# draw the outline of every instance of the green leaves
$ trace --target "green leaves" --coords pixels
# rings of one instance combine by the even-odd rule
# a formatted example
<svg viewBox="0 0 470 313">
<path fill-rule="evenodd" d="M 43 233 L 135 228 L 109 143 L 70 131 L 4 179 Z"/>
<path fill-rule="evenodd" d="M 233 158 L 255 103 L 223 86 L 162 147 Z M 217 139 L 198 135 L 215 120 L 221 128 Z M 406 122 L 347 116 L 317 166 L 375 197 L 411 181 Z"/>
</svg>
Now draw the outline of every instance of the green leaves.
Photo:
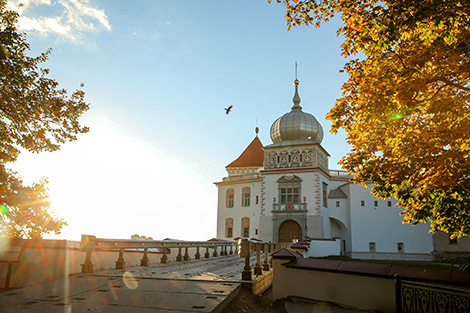
<svg viewBox="0 0 470 313">
<path fill-rule="evenodd" d="M 52 151 L 58 150 L 63 143 L 76 140 L 78 134 L 89 132 L 88 128 L 80 125 L 79 119 L 89 108 L 89 104 L 85 102 L 83 90 L 76 90 L 69 96 L 65 89 L 59 89 L 56 81 L 47 77 L 49 70 L 38 67 L 48 59 L 51 49 L 36 57 L 27 56 L 30 47 L 26 40 L 25 34 L 17 31 L 16 26 L 18 16 L 16 12 L 6 10 L 6 0 L 0 0 L 0 207 L 0 234 L 12 237 L 20 237 L 37 238 L 52 231 L 57 233 L 67 223 L 50 212 L 46 185 L 47 179 L 31 186 L 24 186 L 17 173 L 8 170 L 5 165 L 16 161 L 21 149 L 25 149 L 31 152 Z"/>
</svg>

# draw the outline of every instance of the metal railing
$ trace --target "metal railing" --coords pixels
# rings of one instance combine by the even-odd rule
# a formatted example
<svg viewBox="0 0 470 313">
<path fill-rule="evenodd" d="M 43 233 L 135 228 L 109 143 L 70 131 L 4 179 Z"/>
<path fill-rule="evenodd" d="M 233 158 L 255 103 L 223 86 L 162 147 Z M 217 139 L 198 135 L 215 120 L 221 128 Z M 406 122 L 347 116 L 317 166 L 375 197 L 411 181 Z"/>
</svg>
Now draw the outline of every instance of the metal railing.
<svg viewBox="0 0 470 313">
<path fill-rule="evenodd" d="M 406 281 L 401 280 L 399 275 L 395 275 L 395 288 L 396 310 L 397 313 L 470 313 L 470 290 L 465 290 L 436 285 L 435 285 Z"/>
</svg>

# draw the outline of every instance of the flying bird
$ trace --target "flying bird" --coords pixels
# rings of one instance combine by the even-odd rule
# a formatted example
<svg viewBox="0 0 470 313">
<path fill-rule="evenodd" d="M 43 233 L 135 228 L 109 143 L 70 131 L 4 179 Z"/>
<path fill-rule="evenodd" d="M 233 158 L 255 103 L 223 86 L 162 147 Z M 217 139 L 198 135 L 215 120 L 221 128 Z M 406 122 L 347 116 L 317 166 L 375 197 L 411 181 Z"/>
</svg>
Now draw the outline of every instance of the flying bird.
<svg viewBox="0 0 470 313">
<path fill-rule="evenodd" d="M 233 106 L 234 105 L 231 105 L 227 108 L 225 108 L 227 116 L 229 114 Z"/>
</svg>

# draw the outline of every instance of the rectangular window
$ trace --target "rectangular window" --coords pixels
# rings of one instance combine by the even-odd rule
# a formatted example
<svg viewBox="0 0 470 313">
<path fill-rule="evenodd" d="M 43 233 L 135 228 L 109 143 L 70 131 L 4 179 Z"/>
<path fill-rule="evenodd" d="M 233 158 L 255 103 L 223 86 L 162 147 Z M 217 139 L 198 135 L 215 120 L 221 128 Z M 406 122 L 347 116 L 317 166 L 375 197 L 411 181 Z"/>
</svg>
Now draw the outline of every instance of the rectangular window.
<svg viewBox="0 0 470 313">
<path fill-rule="evenodd" d="M 281 188 L 280 191 L 281 194 L 279 195 L 281 196 L 280 201 L 281 204 L 288 204 L 286 203 L 298 204 L 299 202 L 300 197 L 299 192 L 299 188 Z"/>
<path fill-rule="evenodd" d="M 378 201 L 376 200 L 374 200 L 374 206 L 377 207 L 378 205 Z"/>
<path fill-rule="evenodd" d="M 255 229 L 255 235 L 258 235 L 258 229 Z"/>
<path fill-rule="evenodd" d="M 391 201 L 387 201 L 387 206 L 390 207 L 391 207 L 392 202 Z"/>
<path fill-rule="evenodd" d="M 361 200 L 361 206 L 364 207 L 365 205 L 365 201 L 363 200 Z"/>
<path fill-rule="evenodd" d="M 256 204 L 260 203 L 259 202 L 259 198 L 260 197 L 256 196 Z"/>
<path fill-rule="evenodd" d="M 340 207 L 340 201 L 336 201 L 336 207 Z"/>
<path fill-rule="evenodd" d="M 250 195 L 249 193 L 245 193 L 244 195 L 243 193 L 243 206 L 246 207 L 250 206 Z"/>
<path fill-rule="evenodd" d="M 229 208 L 233 208 L 234 204 L 234 196 L 232 195 L 228 195 L 227 200 L 227 207 Z"/>
<path fill-rule="evenodd" d="M 250 228 L 247 227 L 243 228 L 243 237 L 249 237 L 249 229 Z"/>
<path fill-rule="evenodd" d="M 234 228 L 230 227 L 228 228 L 227 229 L 227 237 L 229 238 L 233 237 L 233 229 Z"/>
<path fill-rule="evenodd" d="M 328 185 L 326 183 L 322 183 L 322 188 L 323 202 L 323 206 L 327 208 L 328 207 L 327 200 L 327 189 Z"/>
<path fill-rule="evenodd" d="M 399 242 L 398 244 L 397 242 L 397 250 L 399 253 L 403 253 L 404 251 L 404 243 Z"/>
</svg>

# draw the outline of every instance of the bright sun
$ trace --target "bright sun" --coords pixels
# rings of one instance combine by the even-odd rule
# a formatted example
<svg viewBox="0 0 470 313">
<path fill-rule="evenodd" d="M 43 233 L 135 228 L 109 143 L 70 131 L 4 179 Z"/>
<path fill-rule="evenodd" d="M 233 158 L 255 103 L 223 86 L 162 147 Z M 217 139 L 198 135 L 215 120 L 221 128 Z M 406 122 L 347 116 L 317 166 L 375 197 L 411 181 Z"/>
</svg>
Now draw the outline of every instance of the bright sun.
<svg viewBox="0 0 470 313">
<path fill-rule="evenodd" d="M 201 210 L 212 213 L 210 208 L 216 206 L 215 191 L 210 195 L 202 185 L 207 183 L 198 182 L 184 171 L 187 164 L 174 162 L 171 157 L 141 143 L 132 140 L 105 128 L 94 127 L 93 134 L 82 135 L 78 141 L 65 144 L 60 151 L 51 153 L 31 154 L 23 153 L 14 168 L 23 174 L 27 184 L 36 181 L 43 176 L 49 177 L 49 195 L 53 210 L 57 215 L 66 220 L 69 225 L 64 228 L 60 237 L 79 241 L 81 234 L 87 234 L 110 238 L 128 238 L 135 233 L 156 238 L 173 237 L 195 240 L 207 240 L 215 235 L 215 215 L 209 219 Z M 46 235 L 45 238 L 54 238 L 57 236 Z"/>
</svg>

